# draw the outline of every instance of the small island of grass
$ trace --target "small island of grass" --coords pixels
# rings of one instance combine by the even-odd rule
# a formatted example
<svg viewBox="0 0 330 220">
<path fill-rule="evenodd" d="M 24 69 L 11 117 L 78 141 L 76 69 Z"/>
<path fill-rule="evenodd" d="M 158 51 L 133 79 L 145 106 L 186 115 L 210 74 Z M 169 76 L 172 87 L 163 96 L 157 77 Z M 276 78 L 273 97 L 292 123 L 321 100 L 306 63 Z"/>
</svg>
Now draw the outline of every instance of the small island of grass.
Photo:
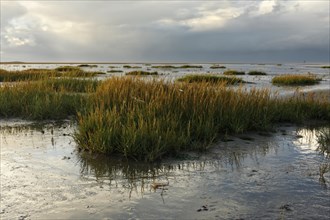
<svg viewBox="0 0 330 220">
<path fill-rule="evenodd" d="M 211 69 L 224 69 L 227 67 L 218 65 L 214 65 L 209 68 Z"/>
<path fill-rule="evenodd" d="M 313 75 L 301 75 L 287 74 L 285 75 L 277 76 L 272 79 L 272 84 L 276 85 L 293 86 L 298 86 L 311 85 L 318 84 L 320 80 L 320 79 Z"/>
<path fill-rule="evenodd" d="M 248 75 L 267 75 L 265 72 L 261 71 L 252 71 L 248 72 Z"/>
<path fill-rule="evenodd" d="M 124 71 L 120 70 L 109 70 L 106 72 L 111 73 L 120 73 Z"/>
<path fill-rule="evenodd" d="M 225 75 L 245 75 L 245 72 L 243 71 L 232 70 L 228 70 L 223 73 Z"/>
<path fill-rule="evenodd" d="M 139 66 L 138 66 L 124 65 L 123 68 L 143 68 Z"/>
<path fill-rule="evenodd" d="M 139 76 L 154 75 L 158 75 L 158 72 L 154 72 L 142 71 L 130 71 L 132 72 L 127 72 L 126 75 L 132 75 Z"/>
<path fill-rule="evenodd" d="M 234 77 L 226 77 L 222 76 L 212 75 L 206 74 L 208 75 L 197 74 L 193 74 L 191 75 L 187 75 L 183 77 L 177 79 L 177 81 L 181 82 L 194 83 L 223 83 L 233 85 L 233 84 L 244 83 L 244 82 L 242 79 Z"/>
</svg>

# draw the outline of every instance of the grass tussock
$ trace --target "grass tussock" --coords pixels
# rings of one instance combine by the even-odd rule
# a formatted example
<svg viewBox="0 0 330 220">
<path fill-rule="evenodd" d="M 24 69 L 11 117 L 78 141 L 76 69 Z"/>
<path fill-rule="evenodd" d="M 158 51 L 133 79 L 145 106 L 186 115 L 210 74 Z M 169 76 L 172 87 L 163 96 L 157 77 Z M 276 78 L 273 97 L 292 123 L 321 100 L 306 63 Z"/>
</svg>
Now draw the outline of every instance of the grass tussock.
<svg viewBox="0 0 330 220">
<path fill-rule="evenodd" d="M 199 68 L 199 69 L 204 67 L 201 65 L 183 65 L 176 68 L 186 69 L 189 68 Z"/>
<path fill-rule="evenodd" d="M 283 75 L 277 76 L 272 79 L 272 84 L 276 85 L 293 86 L 298 86 L 311 85 L 318 84 L 320 80 L 316 76 L 312 75 L 302 75 L 286 74 L 288 75 Z"/>
<path fill-rule="evenodd" d="M 225 75 L 245 75 L 245 72 L 243 71 L 232 70 L 228 70 L 223 73 Z"/>
<path fill-rule="evenodd" d="M 214 69 L 224 69 L 227 67 L 224 66 L 218 65 L 214 65 L 209 68 Z"/>
<path fill-rule="evenodd" d="M 235 91 L 221 84 L 211 86 L 207 83 L 195 84 L 167 83 L 160 81 L 146 81 L 136 78 L 112 78 L 100 84 L 92 100 L 91 109 L 78 115 L 79 125 L 75 138 L 80 147 L 91 151 L 109 154 L 121 154 L 126 157 L 138 160 L 153 161 L 170 154 L 175 154 L 183 150 L 201 150 L 205 149 L 218 138 L 219 134 L 234 133 L 239 133 L 250 130 L 263 130 L 271 127 L 273 123 L 286 121 L 295 122 L 307 119 L 330 119 L 330 106 L 329 102 L 316 101 L 307 97 L 296 97 L 288 99 L 271 98 L 268 90 L 258 90 L 254 89 L 249 92 L 239 89 Z"/>
<path fill-rule="evenodd" d="M 249 70 L 248 75 L 266 75 L 268 74 L 262 71 L 250 71 Z"/>
<path fill-rule="evenodd" d="M 120 73 L 124 71 L 120 70 L 109 70 L 106 72 L 111 73 Z"/>
<path fill-rule="evenodd" d="M 154 72 L 142 71 L 130 71 L 132 72 L 127 72 L 126 75 L 142 76 L 153 75 L 158 75 L 158 72 Z"/>
<path fill-rule="evenodd" d="M 330 66 L 322 66 L 321 68 L 327 69 L 330 68 Z"/>
<path fill-rule="evenodd" d="M 168 69 L 173 69 L 178 68 L 176 66 L 168 65 L 162 65 L 158 66 L 150 66 L 153 68 Z"/>
<path fill-rule="evenodd" d="M 97 65 L 85 64 L 81 64 L 76 67 L 84 67 L 95 68 L 99 66 Z"/>
<path fill-rule="evenodd" d="M 187 75 L 183 77 L 177 79 L 177 81 L 181 82 L 194 83 L 213 83 L 211 84 L 217 83 L 221 83 L 233 85 L 233 84 L 244 83 L 244 82 L 242 79 L 234 77 L 227 77 L 214 75 L 206 74 L 203 75 L 199 74 L 194 74 L 190 75 Z"/>
<path fill-rule="evenodd" d="M 123 68 L 136 68 L 134 69 L 139 68 L 143 68 L 140 66 L 134 66 L 128 65 L 124 65 Z"/>
<path fill-rule="evenodd" d="M 152 66 L 152 68 L 156 68 L 167 69 L 181 69 L 196 68 L 203 68 L 203 66 L 199 65 L 183 65 L 179 66 L 165 65 L 161 65 L 159 66 Z"/>
</svg>

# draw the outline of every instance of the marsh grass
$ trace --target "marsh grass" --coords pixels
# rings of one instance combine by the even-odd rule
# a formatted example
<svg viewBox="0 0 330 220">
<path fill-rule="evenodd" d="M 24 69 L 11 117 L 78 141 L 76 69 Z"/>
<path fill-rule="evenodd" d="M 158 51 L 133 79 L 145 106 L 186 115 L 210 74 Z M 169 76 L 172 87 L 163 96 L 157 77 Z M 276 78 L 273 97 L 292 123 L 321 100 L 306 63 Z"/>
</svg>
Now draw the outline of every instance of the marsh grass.
<svg viewBox="0 0 330 220">
<path fill-rule="evenodd" d="M 33 80 L 37 80 L 58 77 L 91 77 L 95 76 L 99 74 L 105 74 L 102 72 L 96 72 L 84 71 L 80 69 L 77 67 L 68 68 L 70 69 L 65 68 L 63 69 L 59 67 L 60 68 L 52 69 L 30 69 L 18 71 L 9 71 L 1 69 L 0 70 L 0 82 L 8 82 Z"/>
<path fill-rule="evenodd" d="M 245 72 L 243 71 L 232 70 L 228 70 L 223 73 L 225 75 L 245 75 Z"/>
<path fill-rule="evenodd" d="M 124 71 L 120 70 L 109 70 L 106 72 L 111 73 L 120 73 Z"/>
<path fill-rule="evenodd" d="M 299 95 L 289 98 L 272 97 L 269 91 L 265 89 L 260 90 L 254 89 L 247 91 L 240 87 L 234 90 L 223 83 L 171 83 L 160 80 L 145 80 L 140 77 L 113 77 L 101 82 L 73 79 L 55 79 L 49 78 L 36 81 L 5 83 L 0 87 L 0 118 L 16 117 L 41 120 L 46 119 L 64 119 L 70 117 L 75 117 L 79 123 L 74 136 L 79 148 L 95 153 L 118 154 L 135 160 L 154 161 L 169 155 L 175 155 L 185 150 L 205 150 L 218 140 L 222 135 L 241 133 L 254 130 L 263 131 L 271 128 L 276 122 L 299 122 L 312 119 L 330 120 L 330 103 L 322 99 L 315 99 L 311 96 Z"/>
<path fill-rule="evenodd" d="M 134 69 L 139 68 L 143 68 L 140 66 L 135 66 L 127 65 L 123 65 L 123 68 L 136 68 Z"/>
<path fill-rule="evenodd" d="M 76 67 L 84 67 L 95 68 L 99 66 L 97 65 L 85 64 L 81 64 Z"/>
<path fill-rule="evenodd" d="M 142 71 L 130 71 L 132 72 L 127 72 L 126 75 L 130 75 L 141 76 L 154 75 L 158 75 L 158 72 L 154 72 Z"/>
<path fill-rule="evenodd" d="M 72 84 L 63 81 L 59 82 L 41 81 L 39 82 L 28 82 L 12 84 L 6 84 L 0 88 L 0 117 L 18 117 L 37 120 L 52 119 L 65 119 L 71 116 L 75 116 L 78 110 L 80 111 L 87 106 L 87 97 L 77 93 L 72 93 L 72 91 L 79 90 Z"/>
<path fill-rule="evenodd" d="M 320 80 L 315 76 L 310 74 L 306 75 L 302 75 L 286 74 L 288 75 L 283 75 L 277 76 L 272 79 L 272 84 L 276 85 L 293 86 L 298 86 L 311 85 L 318 84 Z"/>
<path fill-rule="evenodd" d="M 318 150 L 322 153 L 326 155 L 326 156 L 330 158 L 330 127 L 325 127 L 321 129 L 320 129 L 317 135 L 317 142 L 319 143 Z"/>
<path fill-rule="evenodd" d="M 151 66 L 151 68 L 155 68 L 168 69 L 173 69 L 178 68 L 176 66 L 168 65 L 161 65 L 159 66 Z"/>
<path fill-rule="evenodd" d="M 234 77 L 228 77 L 213 75 L 207 74 L 201 75 L 203 74 L 190 74 L 192 75 L 187 75 L 177 79 L 177 81 L 181 82 L 194 83 L 213 83 L 211 84 L 217 83 L 221 83 L 233 85 L 233 84 L 244 83 L 244 82 L 242 79 Z"/>
<path fill-rule="evenodd" d="M 250 71 L 249 70 L 248 75 L 266 75 L 268 74 L 262 71 L 258 71 L 254 70 L 256 71 Z"/>
<path fill-rule="evenodd" d="M 74 136 L 80 148 L 95 152 L 110 154 L 120 154 L 136 160 L 153 161 L 164 157 L 169 154 L 176 154 L 183 150 L 205 150 L 222 135 L 230 133 L 240 133 L 252 130 L 267 130 L 276 122 L 297 122 L 308 119 L 330 119 L 330 106 L 329 102 L 316 101 L 307 97 L 281 98 L 271 98 L 269 90 L 259 90 L 253 89 L 248 92 L 242 89 L 233 90 L 221 84 L 211 85 L 207 83 L 190 84 L 174 83 L 170 84 L 163 81 L 146 81 L 136 78 L 118 78 L 114 77 L 102 83 L 97 89 L 95 95 L 90 99 L 92 108 L 78 114 L 78 129 Z"/>
<path fill-rule="evenodd" d="M 50 78 L 50 79 L 31 82 L 31 85 L 34 85 L 42 90 L 44 88 L 48 88 L 56 92 L 77 93 L 88 93 L 95 92 L 96 89 L 100 82 L 96 80 L 86 79 L 81 79 L 61 78 Z"/>
<path fill-rule="evenodd" d="M 214 65 L 209 68 L 214 69 L 224 69 L 227 67 L 218 65 Z"/>
<path fill-rule="evenodd" d="M 169 69 L 181 69 L 196 68 L 203 68 L 203 66 L 199 65 L 183 65 L 179 66 L 165 65 L 161 65 L 159 66 L 152 66 L 152 68 L 156 68 Z"/>
<path fill-rule="evenodd" d="M 179 68 L 183 69 L 190 68 L 203 68 L 203 66 L 199 65 L 183 65 L 176 68 Z"/>
<path fill-rule="evenodd" d="M 324 69 L 330 68 L 330 66 L 321 66 L 321 68 L 326 68 Z"/>
</svg>

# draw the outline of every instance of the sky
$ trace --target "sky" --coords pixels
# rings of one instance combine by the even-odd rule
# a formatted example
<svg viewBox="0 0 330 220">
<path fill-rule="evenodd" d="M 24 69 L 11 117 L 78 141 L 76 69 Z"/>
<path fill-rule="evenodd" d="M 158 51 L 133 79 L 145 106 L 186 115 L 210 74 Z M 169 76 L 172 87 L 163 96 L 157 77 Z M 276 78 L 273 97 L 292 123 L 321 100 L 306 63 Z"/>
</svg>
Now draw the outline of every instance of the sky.
<svg viewBox="0 0 330 220">
<path fill-rule="evenodd" d="M 34 1 L 6 1 L 0 0 L 1 12 L 1 35 L 0 61 L 53 62 L 194 62 L 330 62 L 330 0 L 305 0 L 295 1 L 291 0 L 237 1 L 233 0 L 201 1 L 175 1 L 171 0 L 147 1 L 65 1 L 61 0 L 55 1 L 44 0 Z"/>
</svg>

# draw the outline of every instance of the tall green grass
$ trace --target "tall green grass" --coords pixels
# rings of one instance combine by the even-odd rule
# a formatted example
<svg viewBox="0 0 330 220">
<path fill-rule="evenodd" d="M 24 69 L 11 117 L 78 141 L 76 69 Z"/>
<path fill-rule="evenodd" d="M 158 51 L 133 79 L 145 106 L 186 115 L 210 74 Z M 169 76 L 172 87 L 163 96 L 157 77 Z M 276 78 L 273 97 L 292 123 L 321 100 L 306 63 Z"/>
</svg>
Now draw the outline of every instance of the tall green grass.
<svg viewBox="0 0 330 220">
<path fill-rule="evenodd" d="M 88 93 L 93 93 L 98 85 L 98 82 L 94 80 L 64 79 L 45 79 L 37 81 L 17 82 L 14 84 L 5 84 L 0 87 L 0 117 L 16 117 L 39 120 L 50 119 L 65 119 L 71 116 L 76 116 L 78 111 L 82 111 L 88 107 L 88 101 L 89 97 Z"/>
<path fill-rule="evenodd" d="M 330 121 L 330 103 L 325 99 L 314 99 L 313 96 L 299 95 L 290 98 L 278 97 L 272 97 L 269 91 L 265 89 L 260 90 L 254 89 L 247 91 L 242 88 L 233 89 L 222 83 L 171 83 L 159 80 L 146 80 L 136 77 L 113 77 L 102 82 L 72 79 L 44 79 L 37 81 L 6 83 L 0 87 L 0 117 L 17 117 L 33 119 L 63 119 L 72 116 L 77 118 L 78 126 L 74 138 L 81 149 L 108 154 L 120 154 L 136 160 L 153 161 L 164 157 L 170 154 L 176 154 L 183 150 L 205 150 L 222 135 L 229 133 L 240 133 L 252 130 L 263 130 L 271 128 L 276 122 L 300 122 L 312 119 L 318 119 Z"/>
<path fill-rule="evenodd" d="M 88 111 L 79 113 L 78 118 L 79 127 L 75 135 L 75 139 L 81 148 L 97 152 L 109 154 L 121 154 L 126 157 L 138 160 L 153 161 L 170 154 L 175 154 L 183 150 L 201 150 L 205 149 L 218 138 L 220 134 L 233 133 L 239 133 L 252 130 L 262 130 L 270 128 L 274 123 L 283 121 L 294 122 L 309 119 L 330 119 L 330 103 L 298 97 L 289 99 L 271 98 L 269 90 L 259 90 L 253 89 L 249 92 L 239 89 L 235 91 L 220 84 L 219 86 L 206 84 L 170 84 L 160 81 L 147 82 L 137 78 L 111 78 L 100 85 L 95 93 L 95 97 L 91 98 L 93 103 Z"/>
<path fill-rule="evenodd" d="M 0 82 L 11 82 L 18 81 L 35 80 L 44 79 L 52 77 L 92 77 L 98 75 L 96 74 L 101 74 L 101 72 L 94 72 L 84 71 L 77 67 L 73 67 L 69 66 L 70 67 L 59 67 L 55 69 L 30 69 L 19 71 L 9 71 L 2 69 L 0 69 Z"/>
</svg>

